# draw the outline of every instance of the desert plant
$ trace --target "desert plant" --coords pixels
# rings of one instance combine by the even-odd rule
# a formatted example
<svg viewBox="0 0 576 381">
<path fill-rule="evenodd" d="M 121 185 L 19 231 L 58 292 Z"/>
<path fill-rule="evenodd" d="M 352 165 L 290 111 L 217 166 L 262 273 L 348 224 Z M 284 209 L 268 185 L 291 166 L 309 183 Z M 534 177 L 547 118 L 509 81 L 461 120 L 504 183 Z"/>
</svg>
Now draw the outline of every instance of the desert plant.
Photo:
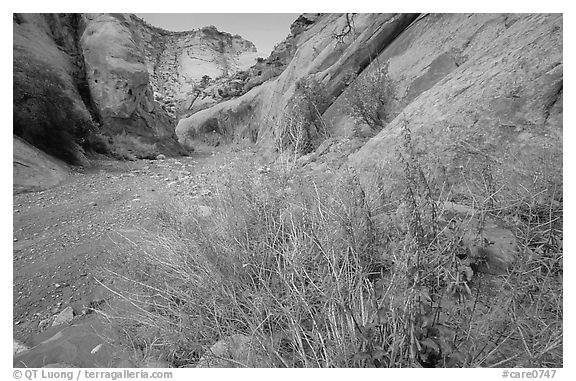
<svg viewBox="0 0 576 381">
<path fill-rule="evenodd" d="M 345 107 L 346 113 L 358 122 L 369 126 L 372 132 L 377 132 L 381 130 L 389 120 L 391 116 L 391 108 L 395 95 L 395 89 L 389 76 L 387 65 L 372 71 L 358 75 L 351 75 L 348 81 L 350 84 L 345 93 Z"/>
<path fill-rule="evenodd" d="M 131 135 L 123 134 L 113 136 L 111 140 L 112 141 L 110 151 L 112 156 L 118 159 L 123 160 L 150 159 L 155 159 L 160 152 L 157 148 L 155 144 L 145 143 L 141 138 Z"/>
<path fill-rule="evenodd" d="M 214 342 L 231 335 L 242 334 L 255 338 L 268 358 L 266 363 L 286 367 L 450 367 L 535 365 L 556 367 L 562 365 L 562 201 L 552 191 L 545 209 L 541 196 L 543 184 L 535 182 L 534 189 L 512 202 L 500 198 L 481 204 L 476 203 L 469 218 L 501 217 L 512 221 L 520 243 L 520 261 L 504 275 L 496 276 L 473 271 L 461 241 L 468 221 L 456 218 L 442 205 L 453 196 L 432 180 L 430 162 L 421 163 L 410 129 L 404 128 L 398 154 L 402 168 L 404 192 L 397 201 L 381 194 L 371 198 L 359 176 L 351 169 L 332 179 L 316 182 L 296 173 L 268 174 L 265 182 L 245 163 L 236 163 L 209 205 L 214 212 L 210 217 L 202 216 L 196 209 L 176 200 L 168 201 L 158 209 L 159 233 L 143 232 L 139 240 L 127 239 L 119 246 L 118 265 L 109 271 L 116 277 L 116 293 L 126 301 L 126 310 L 119 309 L 110 320 L 124 328 L 132 346 L 153 347 L 176 366 L 192 366 Z"/>
<path fill-rule="evenodd" d="M 82 146 L 86 152 L 90 152 L 90 151 L 102 154 L 110 154 L 112 150 L 112 144 L 113 140 L 109 137 L 98 133 L 93 133 L 95 134 L 91 134 L 84 139 Z"/>
<path fill-rule="evenodd" d="M 290 149 L 297 154 L 305 154 L 311 152 L 329 133 L 328 128 L 322 116 L 323 113 L 331 103 L 331 99 L 325 85 L 312 77 L 305 77 L 297 81 L 295 87 L 295 92 L 287 108 L 287 110 L 280 118 L 274 129 L 276 140 L 276 148 L 280 150 Z"/>
</svg>

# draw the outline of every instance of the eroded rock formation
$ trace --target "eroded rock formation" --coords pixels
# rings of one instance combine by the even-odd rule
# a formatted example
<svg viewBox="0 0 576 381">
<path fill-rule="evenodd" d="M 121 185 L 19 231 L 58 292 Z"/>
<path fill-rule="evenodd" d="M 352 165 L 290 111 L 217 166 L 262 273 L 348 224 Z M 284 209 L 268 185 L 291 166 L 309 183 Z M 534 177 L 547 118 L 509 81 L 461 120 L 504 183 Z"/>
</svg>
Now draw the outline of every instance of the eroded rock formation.
<svg viewBox="0 0 576 381">
<path fill-rule="evenodd" d="M 398 195 L 400 182 L 392 179 L 402 175 L 397 149 L 403 141 L 402 129 L 411 131 L 416 155 L 425 164 L 433 163 L 437 169 L 435 180 L 462 194 L 472 192 L 470 185 L 462 180 L 463 170 L 471 177 L 488 171 L 498 178 L 507 180 L 508 190 L 531 184 L 536 170 L 552 182 L 562 178 L 562 105 L 563 91 L 562 16 L 543 14 L 471 14 L 361 15 L 320 15 L 299 35 L 293 59 L 279 77 L 264 83 L 240 97 L 199 112 L 179 122 L 176 132 L 182 141 L 203 140 L 216 143 L 218 135 L 229 134 L 235 139 L 249 138 L 258 143 L 262 154 L 272 160 L 275 156 L 273 140 L 278 123 L 294 96 L 297 80 L 306 77 L 316 79 L 324 85 L 333 101 L 322 115 L 332 134 L 339 138 L 327 141 L 318 148 L 316 156 L 337 156 L 336 165 L 341 167 L 348 155 L 363 147 L 348 161 L 368 178 L 377 171 L 392 180 L 385 183 L 390 196 Z M 367 142 L 339 143 L 335 153 L 331 146 L 335 142 L 352 136 L 355 129 L 362 124 L 350 117 L 346 111 L 348 78 L 361 78 L 385 67 L 393 85 L 395 102 L 387 112 L 392 116 L 380 133 Z"/>
<path fill-rule="evenodd" d="M 193 141 L 207 134 L 232 132 L 238 138 L 257 140 L 267 155 L 272 147 L 273 126 L 280 118 L 294 94 L 298 79 L 310 76 L 326 84 L 330 98 L 340 95 L 350 74 L 361 72 L 379 52 L 416 18 L 416 14 L 359 14 L 354 16 L 354 33 L 345 33 L 350 22 L 345 15 L 328 14 L 311 17 L 302 17 L 293 25 L 291 35 L 288 40 L 297 47 L 288 65 L 277 78 L 266 82 L 238 98 L 218 104 L 179 121 L 176 131 L 181 141 Z"/>
<path fill-rule="evenodd" d="M 222 32 L 213 26 L 208 26 L 195 30 L 180 32 L 172 32 L 152 26 L 132 14 L 130 20 L 134 33 L 138 35 L 141 47 L 144 51 L 151 84 L 157 101 L 174 117 L 208 107 L 222 100 L 238 94 L 243 86 L 241 75 L 236 78 L 236 74 L 249 68 L 256 63 L 257 51 L 253 43 L 244 39 L 240 36 Z"/>
<path fill-rule="evenodd" d="M 158 151 L 168 155 L 183 153 L 175 135 L 176 118 L 183 112 L 203 108 L 242 92 L 245 83 L 234 78 L 241 70 L 250 68 L 256 61 L 256 49 L 251 42 L 210 27 L 190 32 L 168 32 L 148 25 L 134 15 L 126 14 L 13 14 L 14 36 L 14 134 L 49 154 L 72 164 L 88 165 L 84 149 L 91 149 L 92 135 L 128 135 L 137 144 L 153 144 Z"/>
</svg>

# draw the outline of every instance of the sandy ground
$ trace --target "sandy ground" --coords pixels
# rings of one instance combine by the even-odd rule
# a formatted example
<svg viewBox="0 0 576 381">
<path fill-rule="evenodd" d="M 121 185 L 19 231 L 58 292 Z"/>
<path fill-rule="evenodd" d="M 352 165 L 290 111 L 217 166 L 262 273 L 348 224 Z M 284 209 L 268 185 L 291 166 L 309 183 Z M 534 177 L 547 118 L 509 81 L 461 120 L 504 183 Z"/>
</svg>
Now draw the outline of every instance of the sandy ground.
<svg viewBox="0 0 576 381">
<path fill-rule="evenodd" d="M 73 306 L 75 315 L 81 313 L 82 308 L 103 299 L 104 290 L 98 281 L 107 282 L 102 276 L 103 270 L 112 265 L 111 257 L 121 249 L 117 243 L 121 236 L 140 228 L 153 229 L 157 222 L 156 215 L 160 206 L 172 197 L 198 202 L 204 197 L 210 197 L 210 192 L 230 163 L 239 161 L 254 163 L 254 153 L 250 151 L 235 152 L 228 150 L 215 152 L 206 151 L 194 153 L 192 156 L 153 161 L 147 160 L 124 162 L 100 159 L 93 168 L 76 171 L 68 180 L 56 187 L 40 192 L 14 195 L 13 200 L 13 301 L 13 332 L 15 338 L 25 343 L 33 344 L 38 333 L 43 330 L 42 321 L 58 313 L 68 306 Z"/>
</svg>

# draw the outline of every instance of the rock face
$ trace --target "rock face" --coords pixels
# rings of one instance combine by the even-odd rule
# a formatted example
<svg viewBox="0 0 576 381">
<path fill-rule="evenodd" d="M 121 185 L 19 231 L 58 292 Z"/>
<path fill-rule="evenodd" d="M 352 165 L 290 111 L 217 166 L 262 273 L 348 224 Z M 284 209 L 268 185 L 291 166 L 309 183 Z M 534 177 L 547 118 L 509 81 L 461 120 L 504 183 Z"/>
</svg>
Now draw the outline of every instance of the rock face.
<svg viewBox="0 0 576 381">
<path fill-rule="evenodd" d="M 386 112 L 392 116 L 383 129 L 350 158 L 349 163 L 367 177 L 376 172 L 385 174 L 388 196 L 397 199 L 402 190 L 400 179 L 403 175 L 397 152 L 403 143 L 403 129 L 411 133 L 414 156 L 420 162 L 434 167 L 434 180 L 461 195 L 479 190 L 462 181 L 462 174 L 472 178 L 488 171 L 495 181 L 505 180 L 508 186 L 499 190 L 501 196 L 509 195 L 521 186 L 529 187 L 534 176 L 555 182 L 561 181 L 562 165 L 562 107 L 563 91 L 562 16 L 542 14 L 471 14 L 363 15 L 321 15 L 313 19 L 296 39 L 295 53 L 285 70 L 275 79 L 266 82 L 238 98 L 221 103 L 181 120 L 176 129 L 180 141 L 218 141 L 214 136 L 251 140 L 258 143 L 264 157 L 274 158 L 273 140 L 276 126 L 293 98 L 297 81 L 305 77 L 314 78 L 327 88 L 330 104 L 322 116 L 332 134 L 349 138 L 360 123 L 346 114 L 346 98 L 351 75 L 358 74 L 357 80 L 387 66 L 389 80 L 393 84 L 395 101 Z M 348 24 L 351 32 L 346 34 Z"/>
<path fill-rule="evenodd" d="M 498 189 L 498 197 L 515 197 L 519 188 L 531 189 L 535 177 L 562 184 L 562 106 L 563 82 L 562 15 L 499 15 L 439 15 L 429 14 L 417 21 L 380 54 L 379 62 L 389 62 L 389 73 L 396 85 L 400 101 L 397 117 L 350 158 L 350 163 L 362 172 L 386 171 L 388 196 L 396 199 L 402 190 L 400 186 L 403 174 L 396 150 L 402 141 L 402 129 L 409 129 L 413 146 L 413 158 L 435 173 L 433 180 L 465 198 L 481 193 L 488 180 Z M 350 121 L 340 117 L 342 113 L 335 104 L 327 113 L 334 122 L 335 130 L 344 133 L 352 127 Z M 464 181 L 471 178 L 485 178 L 483 184 Z"/>
<path fill-rule="evenodd" d="M 154 99 L 142 46 L 128 15 L 84 14 L 14 14 L 14 133 L 35 146 L 72 164 L 86 164 L 83 148 L 90 134 L 101 133 L 111 136 L 122 133 L 136 136 L 148 143 L 157 143 L 158 149 L 166 153 L 177 153 L 181 148 L 174 136 L 174 121 Z"/>
<path fill-rule="evenodd" d="M 14 135 L 13 140 L 13 192 L 18 193 L 43 190 L 52 186 L 56 185 L 68 177 L 70 170 L 65 163 L 48 155 Z"/>
<path fill-rule="evenodd" d="M 142 51 L 141 42 L 135 32 L 129 15 L 119 14 L 87 14 L 82 16 L 86 26 L 79 41 L 86 65 L 86 71 L 91 95 L 100 113 L 105 128 L 113 134 L 125 133 L 139 135 L 159 141 L 168 146 L 173 135 L 173 121 L 154 99 L 147 69 L 146 58 Z"/>
<path fill-rule="evenodd" d="M 146 65 L 156 99 L 173 116 L 177 117 L 184 113 L 189 113 L 212 105 L 228 97 L 237 95 L 242 88 L 242 81 L 234 76 L 240 72 L 248 69 L 256 63 L 257 51 L 253 43 L 244 39 L 240 36 L 222 32 L 212 26 L 185 32 L 171 32 L 152 26 L 132 14 L 130 18 L 132 32 L 137 35 L 146 58 Z"/>
<path fill-rule="evenodd" d="M 52 14 L 13 14 L 13 98 L 14 134 L 47 153 L 73 164 L 78 164 L 84 162 L 83 153 L 74 135 L 91 128 L 95 122 L 89 100 L 89 94 L 83 74 L 83 60 L 77 48 L 76 32 L 80 21 L 80 16 L 60 16 Z M 24 147 L 20 145 L 14 148 Z"/>
<path fill-rule="evenodd" d="M 385 14 L 354 14 L 352 22 L 344 15 L 324 15 L 302 16 L 293 25 L 287 49 L 286 57 L 294 56 L 288 65 L 276 79 L 264 83 L 238 98 L 221 103 L 181 120 L 176 129 L 180 141 L 193 141 L 213 132 L 223 135 L 232 132 L 236 138 L 244 138 L 259 142 L 267 154 L 271 146 L 274 122 L 279 119 L 295 93 L 296 83 L 299 79 L 310 76 L 324 84 L 328 89 L 329 97 L 337 97 L 342 91 L 349 73 L 358 73 L 369 64 L 371 57 L 374 57 L 417 17 L 412 14 L 403 15 Z M 345 33 L 350 22 L 354 24 L 354 33 Z M 344 34 L 341 38 L 333 37 Z"/>
<path fill-rule="evenodd" d="M 92 149 L 88 135 L 96 133 L 111 136 L 122 134 L 133 136 L 147 144 L 156 144 L 158 149 L 165 154 L 179 153 L 181 149 L 174 135 L 175 119 L 184 113 L 191 113 L 245 92 L 247 80 L 262 75 L 261 68 L 250 68 L 256 63 L 257 53 L 254 45 L 240 36 L 221 32 L 211 26 L 188 32 L 169 32 L 149 25 L 134 15 L 126 14 L 14 14 L 14 133 L 46 152 L 74 164 L 85 164 L 84 148 Z M 267 64 L 260 60 L 260 67 Z"/>
</svg>

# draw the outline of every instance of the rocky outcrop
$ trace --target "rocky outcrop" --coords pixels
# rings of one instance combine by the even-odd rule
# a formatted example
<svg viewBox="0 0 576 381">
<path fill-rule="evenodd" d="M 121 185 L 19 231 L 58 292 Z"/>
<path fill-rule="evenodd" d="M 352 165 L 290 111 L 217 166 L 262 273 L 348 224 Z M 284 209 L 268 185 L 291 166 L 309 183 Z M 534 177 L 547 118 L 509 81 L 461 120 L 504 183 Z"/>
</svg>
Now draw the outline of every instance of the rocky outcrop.
<svg viewBox="0 0 576 381">
<path fill-rule="evenodd" d="M 316 13 L 314 14 L 301 14 L 292 24 L 290 30 L 290 34 L 282 41 L 274 47 L 269 57 L 265 59 L 261 59 L 252 67 L 247 71 L 243 86 L 241 95 L 247 92 L 251 89 L 263 83 L 280 75 L 290 63 L 296 52 L 299 40 L 301 35 L 314 24 L 321 14 Z"/>
<path fill-rule="evenodd" d="M 181 149 L 174 136 L 174 122 L 154 100 L 150 86 L 144 58 L 130 31 L 130 26 L 121 20 L 123 16 L 64 14 L 14 14 L 14 67 L 14 133 L 38 148 L 69 163 L 87 165 L 84 150 L 88 137 L 95 132 L 112 135 L 124 132 L 139 136 L 151 143 L 158 143 L 158 148 L 167 153 L 175 153 Z"/>
<path fill-rule="evenodd" d="M 65 163 L 46 154 L 20 138 L 13 136 L 13 192 L 18 193 L 35 191 L 39 191 L 56 185 L 68 177 L 70 170 Z"/>
<path fill-rule="evenodd" d="M 388 179 L 385 190 L 391 199 L 397 199 L 401 193 L 402 168 L 397 151 L 403 140 L 402 129 L 410 131 L 413 148 L 413 157 L 433 174 L 433 180 L 452 192 L 455 198 L 468 199 L 485 191 L 488 181 L 501 198 L 517 198 L 521 189 L 532 189 L 536 178 L 545 183 L 562 184 L 562 117 L 563 79 L 562 16 L 541 14 L 492 15 L 488 14 L 460 15 L 441 15 L 429 14 L 417 21 L 394 41 L 379 57 L 379 63 L 389 62 L 389 75 L 395 83 L 400 101 L 396 117 L 379 133 L 350 158 L 350 163 L 367 176 L 376 171 L 383 171 Z M 327 113 L 337 132 L 345 134 L 351 129 L 353 121 L 343 118 L 337 101 Z M 486 179 L 478 182 L 469 179 Z"/>
<path fill-rule="evenodd" d="M 435 180 L 462 195 L 474 193 L 474 187 L 462 181 L 463 175 L 473 178 L 488 171 L 496 179 L 506 180 L 507 188 L 499 190 L 501 195 L 530 185 L 537 173 L 545 174 L 546 181 L 561 182 L 562 162 L 562 102 L 563 96 L 562 15 L 532 14 L 472 14 L 364 15 L 322 15 L 316 18 L 299 37 L 293 59 L 280 76 L 253 89 L 239 98 L 224 102 L 180 121 L 176 130 L 181 141 L 218 142 L 217 135 L 239 140 L 245 138 L 257 142 L 263 155 L 269 158 L 275 157 L 273 142 L 276 126 L 293 99 L 298 80 L 306 77 L 315 79 L 325 86 L 332 101 L 322 116 L 331 133 L 347 140 L 361 123 L 349 116 L 346 110 L 346 98 L 349 94 L 350 78 L 358 80 L 386 67 L 395 98 L 387 112 L 391 117 L 381 132 L 366 143 L 342 145 L 361 149 L 350 158 L 350 163 L 367 176 L 378 171 L 388 177 L 386 193 L 394 199 L 402 190 L 400 179 L 402 172 L 397 152 L 405 140 L 403 130 L 411 132 L 416 159 L 435 168 Z M 339 152 L 339 166 L 353 151 Z"/>
<path fill-rule="evenodd" d="M 14 133 L 46 152 L 74 164 L 86 164 L 84 149 L 95 149 L 91 145 L 103 140 L 90 138 L 90 134 L 119 135 L 131 135 L 146 144 L 156 144 L 158 149 L 165 154 L 180 153 L 181 149 L 174 135 L 175 119 L 183 113 L 190 113 L 234 96 L 243 94 L 249 68 L 256 63 L 256 49 L 253 44 L 239 36 L 221 32 L 211 26 L 188 32 L 170 32 L 150 26 L 136 16 L 128 14 L 14 14 Z"/>
<path fill-rule="evenodd" d="M 195 30 L 182 32 L 171 32 L 152 26 L 132 14 L 130 18 L 131 30 L 137 35 L 145 55 L 147 69 L 150 76 L 150 81 L 156 98 L 172 116 L 177 117 L 185 113 L 192 113 L 200 109 L 208 107 L 226 98 L 239 95 L 242 85 L 238 85 L 241 74 L 236 78 L 236 74 L 246 70 L 256 63 L 257 51 L 253 43 L 239 36 L 220 31 L 212 25 Z"/>
<path fill-rule="evenodd" d="M 76 34 L 80 17 L 60 16 L 53 14 L 13 14 L 13 112 L 14 120 L 13 133 L 47 153 L 73 164 L 84 163 L 83 152 L 76 137 L 93 127 L 94 123 L 89 102 L 85 101 L 89 97 L 83 76 L 83 60 L 76 46 Z M 24 147 L 19 145 L 14 148 Z"/>
<path fill-rule="evenodd" d="M 251 368 L 264 368 L 273 367 L 272 363 L 269 359 L 266 352 L 261 344 L 254 338 L 240 334 L 236 334 L 225 338 L 212 345 L 208 351 L 201 357 L 196 366 L 199 368 L 234 368 L 238 367 Z"/>
<path fill-rule="evenodd" d="M 131 22 L 130 15 L 118 14 L 84 14 L 83 19 L 85 27 L 81 35 L 80 46 L 84 58 L 91 97 L 99 110 L 103 124 L 103 130 L 113 135 L 118 134 L 138 135 L 151 142 L 157 142 L 166 149 L 177 150 L 177 145 L 173 140 L 173 121 L 154 99 L 145 57 L 142 51 L 141 42 Z"/>
<path fill-rule="evenodd" d="M 289 64 L 276 79 L 264 83 L 238 98 L 221 103 L 181 120 L 176 129 L 179 140 L 185 142 L 200 139 L 207 134 L 217 133 L 224 135 L 232 133 L 238 140 L 244 138 L 259 142 L 265 154 L 270 150 L 274 123 L 278 121 L 295 93 L 297 80 L 307 77 L 313 77 L 326 86 L 330 97 L 337 97 L 344 88 L 348 74 L 362 71 L 379 52 L 417 17 L 412 14 L 403 15 L 387 14 L 357 14 L 350 18 L 345 15 L 330 14 L 299 18 L 292 28 L 292 34 L 297 35 L 295 42 L 297 48 Z M 347 30 L 350 23 L 354 24 L 354 32 Z"/>
</svg>

